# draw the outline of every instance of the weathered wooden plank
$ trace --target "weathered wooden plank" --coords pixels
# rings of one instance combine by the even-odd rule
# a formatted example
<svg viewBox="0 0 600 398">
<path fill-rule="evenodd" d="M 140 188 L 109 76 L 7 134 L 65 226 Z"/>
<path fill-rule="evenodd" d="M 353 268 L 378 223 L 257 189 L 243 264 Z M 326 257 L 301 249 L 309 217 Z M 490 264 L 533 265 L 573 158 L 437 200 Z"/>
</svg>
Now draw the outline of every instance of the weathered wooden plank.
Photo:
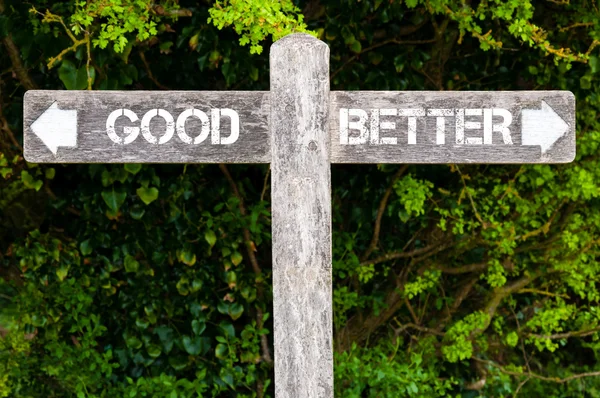
<svg viewBox="0 0 600 398">
<path fill-rule="evenodd" d="M 24 154 L 27 161 L 41 163 L 268 163 L 270 159 L 269 135 L 268 130 L 269 92 L 251 92 L 229 91 L 216 92 L 172 91 L 52 91 L 36 90 L 26 92 L 24 100 Z"/>
<path fill-rule="evenodd" d="M 471 92 L 409 92 L 340 91 L 331 93 L 330 124 L 332 163 L 570 163 L 575 157 L 575 97 L 569 91 Z"/>
<path fill-rule="evenodd" d="M 268 122 L 270 93 L 266 92 L 192 92 L 28 91 L 25 96 L 24 118 L 25 156 L 27 160 L 40 163 L 113 163 L 132 162 L 155 163 L 270 163 Z M 482 92 L 356 92 L 332 92 L 330 96 L 330 132 L 333 163 L 560 163 L 572 161 L 575 155 L 575 98 L 569 91 Z M 232 114 L 239 119 L 239 135 L 232 137 Z M 142 129 L 145 119 L 148 129 Z"/>
<path fill-rule="evenodd" d="M 333 397 L 331 239 L 330 141 L 327 128 L 329 104 L 329 49 L 326 44 L 306 34 L 294 34 L 277 41 L 271 48 L 270 58 L 271 78 L 271 108 L 270 121 L 272 156 L 272 222 L 275 372 L 275 394 L 277 398 Z"/>
</svg>

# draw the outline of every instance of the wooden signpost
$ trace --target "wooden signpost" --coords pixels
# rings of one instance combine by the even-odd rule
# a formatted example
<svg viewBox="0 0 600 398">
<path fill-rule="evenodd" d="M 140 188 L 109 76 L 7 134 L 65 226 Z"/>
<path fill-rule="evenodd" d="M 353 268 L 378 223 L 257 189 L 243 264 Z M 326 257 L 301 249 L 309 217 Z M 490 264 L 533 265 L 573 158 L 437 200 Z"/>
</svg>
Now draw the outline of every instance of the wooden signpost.
<svg viewBox="0 0 600 398">
<path fill-rule="evenodd" d="M 269 92 L 192 92 L 28 91 L 24 101 L 24 157 L 32 163 L 272 163 L 272 207 L 275 375 L 275 393 L 277 398 L 333 397 L 331 182 L 330 163 L 567 163 L 575 158 L 575 100 L 572 93 L 564 91 L 493 92 L 329 92 L 329 47 L 324 43 L 306 34 L 293 34 L 278 41 L 270 48 L 271 86 Z"/>
</svg>

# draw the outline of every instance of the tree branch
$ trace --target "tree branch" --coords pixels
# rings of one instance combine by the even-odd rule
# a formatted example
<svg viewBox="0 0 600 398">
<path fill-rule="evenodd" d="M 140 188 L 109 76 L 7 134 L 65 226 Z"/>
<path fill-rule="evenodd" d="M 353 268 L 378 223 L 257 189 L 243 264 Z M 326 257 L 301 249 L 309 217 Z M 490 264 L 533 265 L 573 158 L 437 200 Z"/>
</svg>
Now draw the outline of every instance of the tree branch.
<svg viewBox="0 0 600 398">
<path fill-rule="evenodd" d="M 457 275 L 468 273 L 481 271 L 485 270 L 488 266 L 488 262 L 482 262 L 480 263 L 476 263 L 462 266 L 458 267 L 438 267 L 437 269 L 446 274 Z"/>
<path fill-rule="evenodd" d="M 426 333 L 431 334 L 442 337 L 446 334 L 438 330 L 417 325 L 413 323 L 408 323 L 402 324 L 395 318 L 394 317 L 394 321 L 398 324 L 399 328 L 394 330 L 397 337 L 401 332 L 402 332 L 407 329 L 413 329 Z"/>
<path fill-rule="evenodd" d="M 377 264 L 383 262 L 395 259 L 408 258 L 427 253 L 443 245 L 439 242 L 434 243 L 434 244 L 421 248 L 406 252 L 398 252 L 388 253 L 384 255 L 378 257 L 372 260 L 362 261 L 358 266 L 365 266 L 373 264 Z"/>
<path fill-rule="evenodd" d="M 552 382 L 560 384 L 563 384 L 573 380 L 589 377 L 595 377 L 600 376 L 600 371 L 588 372 L 573 375 L 564 378 L 544 376 L 533 372 L 521 372 L 511 371 L 506 369 L 502 366 L 492 361 L 481 359 L 476 357 L 472 357 L 472 359 L 478 362 L 483 363 L 496 368 L 505 374 L 519 377 L 523 376 L 527 376 L 538 379 L 544 381 Z"/>
<path fill-rule="evenodd" d="M 154 76 L 149 65 L 149 64 L 146 59 L 144 52 L 140 50 L 138 53 L 143 63 L 144 67 L 144 68 L 150 80 L 159 88 L 163 90 L 169 90 L 169 88 L 161 84 Z"/>
<path fill-rule="evenodd" d="M 369 246 L 362 257 L 363 261 L 368 259 L 372 252 L 376 249 L 379 239 L 380 230 L 381 226 L 381 221 L 390 196 L 393 190 L 394 185 L 405 173 L 408 168 L 408 165 L 404 165 L 396 172 L 392 178 L 391 182 L 379 204 L 378 211 L 374 227 L 373 234 L 371 241 Z"/>
<path fill-rule="evenodd" d="M 373 45 L 364 49 L 359 53 L 352 56 L 337 69 L 331 74 L 330 80 L 334 79 L 336 75 L 348 65 L 353 62 L 357 59 L 362 55 L 368 52 L 388 44 L 407 45 L 422 44 L 426 44 L 435 42 L 435 39 L 423 40 L 400 40 L 393 38 L 384 41 Z"/>
<path fill-rule="evenodd" d="M 14 72 L 22 86 L 27 90 L 31 90 L 37 88 L 37 86 L 33 81 L 29 75 L 27 70 L 24 66 L 21 57 L 20 51 L 14 42 L 10 33 L 1 40 L 9 56 Z M 5 9 L 4 0 L 0 0 L 0 15 L 4 14 Z"/>
<path fill-rule="evenodd" d="M 540 339 L 556 340 L 557 339 L 566 339 L 572 337 L 583 337 L 591 335 L 600 332 L 600 327 L 596 327 L 591 329 L 560 333 L 549 335 L 545 335 L 535 334 L 531 333 L 527 334 L 527 337 L 534 337 Z"/>
</svg>

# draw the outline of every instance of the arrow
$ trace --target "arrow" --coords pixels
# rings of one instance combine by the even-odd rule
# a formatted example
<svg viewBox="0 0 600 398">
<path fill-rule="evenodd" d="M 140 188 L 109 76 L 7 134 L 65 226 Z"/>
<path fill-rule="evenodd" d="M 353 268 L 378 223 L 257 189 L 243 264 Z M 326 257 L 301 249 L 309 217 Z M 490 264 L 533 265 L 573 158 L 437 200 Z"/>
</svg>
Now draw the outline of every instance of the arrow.
<svg viewBox="0 0 600 398">
<path fill-rule="evenodd" d="M 541 102 L 541 110 L 533 109 L 526 109 L 522 110 L 522 145 L 537 145 L 541 146 L 542 154 L 546 153 L 551 146 L 568 131 L 569 126 L 543 99 Z"/>
<path fill-rule="evenodd" d="M 31 129 L 34 133 L 50 150 L 55 156 L 59 147 L 73 147 L 77 146 L 77 110 L 63 110 L 59 109 L 56 101 L 31 125 Z"/>
</svg>

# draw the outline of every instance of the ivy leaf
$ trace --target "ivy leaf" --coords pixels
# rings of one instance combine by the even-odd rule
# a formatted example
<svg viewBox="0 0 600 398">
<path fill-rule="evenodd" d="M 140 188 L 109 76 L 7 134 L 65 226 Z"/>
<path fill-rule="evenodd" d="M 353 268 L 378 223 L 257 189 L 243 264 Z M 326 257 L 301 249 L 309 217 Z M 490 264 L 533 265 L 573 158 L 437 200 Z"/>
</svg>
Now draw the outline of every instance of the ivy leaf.
<svg viewBox="0 0 600 398">
<path fill-rule="evenodd" d="M 126 198 L 126 193 L 118 193 L 113 190 L 111 191 L 103 191 L 101 195 L 105 202 L 111 211 L 112 210 L 114 214 L 117 212 L 124 202 Z"/>
<path fill-rule="evenodd" d="M 215 234 L 212 230 L 208 230 L 204 235 L 205 239 L 210 246 L 212 248 L 215 244 L 217 239 Z"/>
<path fill-rule="evenodd" d="M 154 329 L 154 333 L 158 335 L 164 350 L 168 354 L 172 350 L 174 343 L 174 334 L 173 329 L 166 326 L 159 326 Z"/>
<path fill-rule="evenodd" d="M 157 188 L 154 187 L 148 188 L 141 187 L 136 190 L 137 194 L 143 202 L 147 205 L 148 205 L 157 199 L 158 197 L 159 192 Z"/>
<path fill-rule="evenodd" d="M 58 74 L 60 79 L 64 85 L 67 90 L 73 90 L 77 89 L 77 69 L 71 61 L 67 60 L 63 60 L 58 70 Z"/>
<path fill-rule="evenodd" d="M 197 320 L 193 320 L 192 323 L 192 329 L 196 335 L 201 335 L 206 328 L 206 326 L 205 322 L 202 322 Z"/>
<path fill-rule="evenodd" d="M 175 356 L 177 357 L 170 356 L 168 359 L 169 364 L 176 370 L 178 371 L 182 370 L 186 368 L 188 364 L 188 358 L 187 358 L 183 356 Z"/>
<path fill-rule="evenodd" d="M 217 306 L 217 310 L 222 314 L 228 314 L 229 307 L 229 303 L 227 303 L 224 301 L 220 301 Z"/>
<path fill-rule="evenodd" d="M 139 268 L 139 263 L 133 256 L 129 255 L 128 254 L 125 258 L 124 265 L 126 272 L 137 272 Z"/>
<path fill-rule="evenodd" d="M 355 40 L 350 45 L 350 49 L 355 53 L 360 54 L 362 50 L 362 46 L 360 42 L 361 41 Z"/>
<path fill-rule="evenodd" d="M 227 345 L 225 344 L 219 343 L 216 348 L 215 351 L 215 356 L 218 358 L 223 360 L 226 359 L 227 355 L 229 350 Z"/>
<path fill-rule="evenodd" d="M 232 320 L 236 320 L 242 316 L 244 309 L 242 304 L 238 303 L 232 303 L 229 307 L 228 311 L 230 316 Z"/>
<path fill-rule="evenodd" d="M 124 169 L 128 172 L 134 175 L 136 175 L 142 168 L 142 164 L 134 163 L 132 164 L 126 164 L 124 165 Z"/>
<path fill-rule="evenodd" d="M 59 77 L 67 90 L 83 90 L 88 88 L 88 73 L 87 68 L 85 65 L 79 68 L 76 67 L 73 62 L 67 60 L 63 60 L 58 70 Z M 95 78 L 95 69 L 90 66 L 89 73 L 92 85 Z"/>
<path fill-rule="evenodd" d="M 88 239 L 80 243 L 80 251 L 82 255 L 86 256 L 92 253 L 92 249 L 90 241 L 90 239 Z"/>
<path fill-rule="evenodd" d="M 150 344 L 146 349 L 146 350 L 148 354 L 151 358 L 157 358 L 161 353 L 161 349 L 158 345 L 154 344 Z"/>
<path fill-rule="evenodd" d="M 232 254 L 231 259 L 232 263 L 236 266 L 240 264 L 243 259 L 242 255 L 238 252 L 237 251 Z"/>
<path fill-rule="evenodd" d="M 142 341 L 136 337 L 134 336 L 128 336 L 125 341 L 128 348 L 137 349 L 141 348 L 142 344 Z"/>
<path fill-rule="evenodd" d="M 195 337 L 193 338 L 188 336 L 184 336 L 182 340 L 182 343 L 187 353 L 191 355 L 199 355 L 202 349 L 202 341 L 200 337 Z"/>
<path fill-rule="evenodd" d="M 179 261 L 189 266 L 193 266 L 196 262 L 196 254 L 191 251 L 186 250 L 182 250 L 177 252 L 178 257 Z"/>
<path fill-rule="evenodd" d="M 43 182 L 40 180 L 35 180 L 35 179 L 28 171 L 24 170 L 21 173 L 21 179 L 25 187 L 39 191 L 43 185 Z"/>
<path fill-rule="evenodd" d="M 69 268 L 68 266 L 61 266 L 56 270 L 56 274 L 61 282 L 66 278 L 68 274 Z"/>
</svg>

